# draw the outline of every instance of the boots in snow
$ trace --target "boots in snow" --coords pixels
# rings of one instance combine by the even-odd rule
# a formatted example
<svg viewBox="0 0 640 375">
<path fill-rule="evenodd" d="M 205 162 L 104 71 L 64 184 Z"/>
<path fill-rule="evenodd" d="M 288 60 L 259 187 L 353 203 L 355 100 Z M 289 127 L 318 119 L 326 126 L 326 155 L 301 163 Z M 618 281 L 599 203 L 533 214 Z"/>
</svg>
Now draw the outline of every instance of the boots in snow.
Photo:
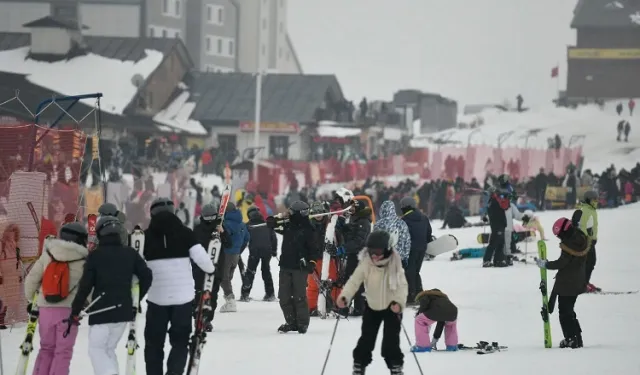
<svg viewBox="0 0 640 375">
<path fill-rule="evenodd" d="M 401 365 L 395 365 L 390 368 L 390 375 L 404 375 L 403 368 L 403 366 Z"/>
<path fill-rule="evenodd" d="M 308 326 L 302 325 L 298 325 L 297 329 L 299 334 L 305 334 L 307 332 L 308 328 Z"/>
<path fill-rule="evenodd" d="M 365 375 L 365 366 L 359 363 L 355 363 L 354 362 L 353 367 L 352 375 Z"/>
<path fill-rule="evenodd" d="M 275 296 L 273 295 L 265 295 L 263 299 L 263 301 L 268 302 L 273 302 L 277 300 Z"/>
<path fill-rule="evenodd" d="M 295 324 L 293 324 L 285 323 L 278 328 L 278 332 L 281 333 L 285 333 L 298 331 L 298 326 Z"/>
<path fill-rule="evenodd" d="M 220 308 L 220 312 L 222 313 L 231 312 L 237 312 L 237 308 L 236 304 L 235 297 L 233 294 L 229 294 L 231 295 L 225 296 L 225 304 Z"/>
<path fill-rule="evenodd" d="M 238 301 L 241 302 L 250 302 L 251 299 L 248 294 L 242 293 L 241 296 Z"/>
</svg>

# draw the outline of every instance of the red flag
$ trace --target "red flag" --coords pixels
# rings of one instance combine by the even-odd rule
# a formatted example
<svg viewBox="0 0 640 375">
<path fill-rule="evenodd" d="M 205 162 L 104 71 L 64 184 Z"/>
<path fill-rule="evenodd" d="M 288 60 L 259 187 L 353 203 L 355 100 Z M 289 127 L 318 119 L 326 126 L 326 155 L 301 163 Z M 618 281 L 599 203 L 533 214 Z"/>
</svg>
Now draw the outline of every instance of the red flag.
<svg viewBox="0 0 640 375">
<path fill-rule="evenodd" d="M 551 68 L 551 78 L 555 78 L 558 77 L 559 73 L 559 68 L 558 66 Z"/>
</svg>

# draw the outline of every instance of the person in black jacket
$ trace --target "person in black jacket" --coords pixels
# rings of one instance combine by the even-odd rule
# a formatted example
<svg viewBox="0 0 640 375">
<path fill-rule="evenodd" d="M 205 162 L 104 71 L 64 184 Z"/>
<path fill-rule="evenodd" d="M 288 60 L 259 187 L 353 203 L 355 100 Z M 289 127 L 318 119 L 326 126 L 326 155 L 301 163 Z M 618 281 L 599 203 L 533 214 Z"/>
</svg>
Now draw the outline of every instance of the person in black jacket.
<svg viewBox="0 0 640 375">
<path fill-rule="evenodd" d="M 483 267 L 507 267 L 507 263 L 504 257 L 504 253 L 503 249 L 505 245 L 505 231 L 507 224 L 505 211 L 510 208 L 510 193 L 503 190 L 499 190 L 491 193 L 487 208 L 487 214 L 483 217 L 483 221 L 489 221 L 491 232 L 488 245 L 485 250 L 483 261 Z M 493 264 L 491 261 L 493 256 Z"/>
<path fill-rule="evenodd" d="M 213 204 L 206 204 L 201 211 L 200 221 L 193 229 L 194 234 L 198 243 L 208 250 L 213 233 L 217 231 L 219 233 L 221 242 L 221 249 L 219 249 L 218 264 L 222 264 L 224 260 L 224 253 L 223 248 L 232 246 L 232 240 L 230 235 L 223 229 L 222 222 L 222 218 L 219 214 L 219 209 Z M 193 317 L 196 318 L 197 310 L 203 291 L 206 273 L 194 262 L 191 262 L 193 278 L 195 282 L 195 297 L 193 303 Z M 208 321 L 204 330 L 210 333 L 213 329 L 212 322 L 217 305 L 218 295 L 222 279 L 221 268 L 216 267 L 211 295 L 211 316 L 206 317 Z"/>
<path fill-rule="evenodd" d="M 89 354 L 95 374 L 119 374 L 119 369 L 116 353 L 116 349 L 128 323 L 135 318 L 136 311 L 133 307 L 131 290 L 133 276 L 138 277 L 141 301 L 151 287 L 152 279 L 152 273 L 142 258 L 134 249 L 121 244 L 122 225 L 116 217 L 105 216 L 98 220 L 96 227 L 96 232 L 99 242 L 98 247 L 87 256 L 83 274 L 77 286 L 77 293 L 72 303 L 72 311 L 68 320 L 69 324 L 79 324 L 82 310 L 90 294 L 93 300 L 99 298 L 90 308 L 94 311 L 103 309 L 107 310 L 89 316 Z"/>
<path fill-rule="evenodd" d="M 258 264 L 261 264 L 261 271 L 265 289 L 264 301 L 276 301 L 273 282 L 270 266 L 271 257 L 277 257 L 277 247 L 278 243 L 275 231 L 267 226 L 252 227 L 252 225 L 262 224 L 266 222 L 257 207 L 253 206 L 247 212 L 250 221 L 247 224 L 250 233 L 249 250 L 249 255 L 247 267 L 242 284 L 240 301 L 248 302 Z"/>
<path fill-rule="evenodd" d="M 341 224 L 339 230 L 344 240 L 343 246 L 346 257 L 346 264 L 344 274 L 341 278 L 343 285 L 349 279 L 357 267 L 359 263 L 358 255 L 365 246 L 368 237 L 371 231 L 371 209 L 365 205 L 363 201 L 353 200 L 348 223 Z M 355 316 L 362 316 L 365 307 L 365 303 L 363 295 L 364 291 L 364 286 L 360 286 L 360 288 L 353 299 L 353 307 L 350 315 Z"/>
<path fill-rule="evenodd" d="M 422 264 L 425 258 L 428 243 L 432 240 L 432 228 L 429 220 L 417 207 L 417 202 L 411 197 L 403 197 L 400 202 L 400 206 L 402 213 L 402 220 L 408 225 L 411 241 L 411 245 L 408 262 L 405 272 L 408 284 L 408 300 L 407 304 L 414 304 L 416 295 L 422 291 L 422 280 L 420 274 Z"/>
<path fill-rule="evenodd" d="M 181 375 L 186 365 L 189 351 L 189 341 L 192 330 L 192 306 L 195 295 L 195 288 L 191 265 L 192 259 L 205 273 L 213 273 L 215 269 L 213 263 L 203 246 L 198 242 L 192 230 L 184 225 L 176 215 L 172 201 L 166 198 L 157 198 L 151 205 L 150 210 L 151 218 L 149 226 L 145 232 L 144 256 L 155 278 L 147 297 L 146 327 L 144 331 L 145 343 L 144 354 L 147 374 Z M 167 361 L 167 372 L 164 371 L 164 345 L 168 332 L 172 348 Z"/>
<path fill-rule="evenodd" d="M 306 294 L 307 280 L 308 274 L 312 273 L 316 266 L 315 259 L 317 259 L 317 245 L 314 241 L 314 230 L 308 217 L 309 213 L 309 204 L 297 200 L 290 205 L 288 220 L 281 229 L 275 230 L 283 235 L 280 260 L 279 285 L 278 299 L 286 322 L 277 329 L 281 333 L 296 331 L 302 334 L 307 333 L 310 317 Z M 274 223 L 273 219 L 269 218 L 266 223 Z"/>
</svg>

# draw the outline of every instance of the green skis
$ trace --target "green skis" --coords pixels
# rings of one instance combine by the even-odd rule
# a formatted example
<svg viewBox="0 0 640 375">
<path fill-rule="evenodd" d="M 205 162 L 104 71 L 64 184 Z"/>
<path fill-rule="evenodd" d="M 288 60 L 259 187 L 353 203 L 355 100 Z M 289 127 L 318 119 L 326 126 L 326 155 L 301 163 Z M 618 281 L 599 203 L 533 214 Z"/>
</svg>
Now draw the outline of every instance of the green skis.
<svg viewBox="0 0 640 375">
<path fill-rule="evenodd" d="M 544 342 L 545 348 L 552 348 L 552 341 L 550 325 L 549 318 L 548 297 L 547 290 L 547 272 L 546 268 L 540 268 L 540 275 L 541 279 L 540 284 L 540 290 L 542 294 L 542 308 L 541 313 L 544 324 Z M 542 260 L 547 260 L 546 247 L 546 243 L 541 240 L 537 242 L 538 250 L 538 258 Z"/>
</svg>

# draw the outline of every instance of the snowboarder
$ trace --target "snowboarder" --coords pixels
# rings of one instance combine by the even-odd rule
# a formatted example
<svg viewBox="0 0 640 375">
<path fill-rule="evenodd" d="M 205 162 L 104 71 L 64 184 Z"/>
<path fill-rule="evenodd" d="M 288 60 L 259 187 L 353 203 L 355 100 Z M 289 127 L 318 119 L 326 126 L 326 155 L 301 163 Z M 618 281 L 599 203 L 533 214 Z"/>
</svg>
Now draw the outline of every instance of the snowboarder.
<svg viewBox="0 0 640 375">
<path fill-rule="evenodd" d="M 97 248 L 88 254 L 82 276 L 78 284 L 77 293 L 73 301 L 70 315 L 67 320 L 68 326 L 65 334 L 70 335 L 74 325 L 79 325 L 81 312 L 89 296 L 93 299 L 100 298 L 92 306 L 92 310 L 111 309 L 89 316 L 89 335 L 88 350 L 95 375 L 116 374 L 120 373 L 115 351 L 128 323 L 134 319 L 136 312 L 133 306 L 131 295 L 131 285 L 134 274 L 139 280 L 140 300 L 147 294 L 152 282 L 152 273 L 140 255 L 132 248 L 122 245 L 121 241 L 122 225 L 117 218 L 105 216 L 96 221 L 96 234 L 99 242 Z"/>
<path fill-rule="evenodd" d="M 265 292 L 264 301 L 274 301 L 276 300 L 270 265 L 271 258 L 277 256 L 278 243 L 276 235 L 274 230 L 266 226 L 256 227 L 250 227 L 253 225 L 265 223 L 263 216 L 257 207 L 251 206 L 248 211 L 249 222 L 248 222 L 250 237 L 249 246 L 249 255 L 247 267 L 242 285 L 240 301 L 248 302 L 258 265 L 261 264 L 261 271 Z"/>
<path fill-rule="evenodd" d="M 408 263 L 411 246 L 411 239 L 409 229 L 406 223 L 397 217 L 395 206 L 393 202 L 389 200 L 382 202 L 380 210 L 380 217 L 373 227 L 374 232 L 380 230 L 388 232 L 392 236 L 396 236 L 397 240 L 397 243 L 394 249 L 401 257 L 403 266 L 406 267 Z"/>
<path fill-rule="evenodd" d="M 38 293 L 36 303 L 39 311 L 38 320 L 38 326 L 40 338 L 40 349 L 34 365 L 33 375 L 68 374 L 70 364 L 73 354 L 73 349 L 78 332 L 77 326 L 74 325 L 66 336 L 62 335 L 67 328 L 63 322 L 71 313 L 71 305 L 77 292 L 77 286 L 82 275 L 85 262 L 88 252 L 87 247 L 88 233 L 83 224 L 74 222 L 63 226 L 60 231 L 59 239 L 49 239 L 44 242 L 44 252 L 36 262 L 25 278 L 25 295 L 29 303 L 27 310 L 31 312 L 33 298 Z M 67 278 L 69 284 L 64 285 L 57 281 L 59 276 Z"/>
<path fill-rule="evenodd" d="M 549 301 L 549 312 L 553 313 L 556 297 L 558 301 L 559 319 L 564 338 L 560 343 L 560 348 L 579 348 L 583 347 L 582 331 L 574 309 L 577 297 L 585 291 L 585 265 L 591 242 L 588 236 L 579 228 L 573 225 L 570 219 L 560 218 L 553 224 L 553 232 L 560 240 L 561 255 L 556 261 L 549 261 L 541 259 L 536 260 L 539 267 L 551 270 L 558 270 Z"/>
<path fill-rule="evenodd" d="M 403 214 L 402 219 L 407 225 L 409 230 L 411 246 L 407 267 L 405 271 L 407 278 L 409 292 L 407 302 L 409 304 L 414 304 L 415 296 L 422 291 L 422 280 L 420 275 L 420 271 L 425 257 L 428 244 L 432 238 L 432 228 L 426 215 L 418 210 L 416 201 L 411 197 L 403 197 L 400 202 L 400 207 Z"/>
<path fill-rule="evenodd" d="M 586 270 L 585 277 L 587 292 L 595 292 L 597 289 L 594 285 L 590 283 L 591 277 L 597 260 L 596 253 L 596 247 L 598 231 L 598 214 L 596 210 L 599 196 L 597 192 L 591 190 L 585 192 L 583 196 L 583 201 L 579 204 L 577 209 L 572 216 L 572 225 L 579 228 L 588 235 L 591 241 L 591 245 L 586 260 Z"/>
<path fill-rule="evenodd" d="M 318 246 L 314 239 L 314 230 L 308 217 L 309 213 L 309 204 L 298 200 L 290 205 L 288 215 L 288 221 L 282 229 L 276 229 L 282 236 L 281 257 L 280 255 L 279 287 L 278 296 L 281 309 L 286 322 L 277 329 L 282 333 L 297 331 L 302 334 L 307 332 L 310 320 L 309 309 L 306 296 L 306 282 L 308 275 L 314 271 L 318 254 Z M 269 218 L 266 223 L 273 223 L 275 219 Z"/>
<path fill-rule="evenodd" d="M 149 227 L 145 230 L 144 257 L 154 276 L 154 281 L 149 290 L 147 299 L 146 324 L 144 332 L 145 342 L 144 354 L 147 374 L 163 374 L 164 346 L 168 328 L 170 324 L 169 334 L 171 346 L 171 351 L 168 357 L 166 374 L 179 375 L 183 373 L 187 360 L 189 348 L 189 339 L 192 329 L 192 305 L 194 298 L 194 281 L 191 266 L 191 260 L 206 273 L 213 273 L 214 266 L 206 251 L 197 241 L 194 232 L 183 224 L 175 214 L 173 202 L 167 198 L 159 198 L 152 202 L 150 209 L 151 217 Z"/>
<path fill-rule="evenodd" d="M 121 236 L 122 244 L 126 247 L 129 243 L 129 235 L 125 225 L 126 225 L 126 216 L 123 212 L 119 211 L 115 205 L 111 203 L 105 203 L 99 207 L 98 212 L 98 217 L 106 216 L 110 216 L 115 217 L 119 220 L 122 225 L 122 231 Z"/>
<path fill-rule="evenodd" d="M 488 245 L 487 245 L 483 259 L 483 267 L 505 267 L 509 264 L 504 260 L 505 232 L 507 225 L 507 220 L 505 211 L 510 208 L 510 193 L 503 190 L 495 190 L 491 195 L 488 202 L 487 211 L 487 215 L 482 218 L 484 222 L 488 221 L 491 229 L 491 232 Z M 493 256 L 493 264 L 491 261 Z"/>
<path fill-rule="evenodd" d="M 237 311 L 236 301 L 231 282 L 234 275 L 235 271 L 239 264 L 241 252 L 248 246 L 250 240 L 250 236 L 248 228 L 243 222 L 241 211 L 237 209 L 235 204 L 229 202 L 226 208 L 224 219 L 224 227 L 231 238 L 232 247 L 223 247 L 224 257 L 222 264 L 219 259 L 218 267 L 221 267 L 222 275 L 221 287 L 224 293 L 225 303 L 220 309 L 221 313 Z"/>
<path fill-rule="evenodd" d="M 219 232 L 222 248 L 228 247 L 232 247 L 232 241 L 227 231 L 225 231 L 222 223 L 222 219 L 219 215 L 218 201 L 214 203 L 207 204 L 201 209 L 200 221 L 193 229 L 197 241 L 206 249 L 208 249 L 212 236 L 215 231 Z M 191 263 L 192 267 L 192 272 L 195 283 L 195 296 L 193 306 L 193 316 L 196 317 L 198 307 L 198 303 L 201 299 L 206 274 L 192 259 Z M 216 267 L 211 295 L 211 316 L 205 317 L 208 323 L 204 331 L 211 332 L 213 328 L 211 322 L 217 306 L 218 295 L 222 279 L 222 273 L 221 268 Z M 218 259 L 218 264 L 224 263 L 224 252 L 221 250 Z"/>
<path fill-rule="evenodd" d="M 415 329 L 416 343 L 411 349 L 412 352 L 429 352 L 432 350 L 437 350 L 437 345 L 443 329 L 445 336 L 446 351 L 458 351 L 458 338 L 457 323 L 458 309 L 450 300 L 447 295 L 443 293 L 438 289 L 430 289 L 432 290 L 423 291 L 417 295 L 416 300 L 419 304 L 419 308 L 415 320 Z M 430 338 L 430 327 L 436 322 L 436 327 L 432 341 Z"/>
<path fill-rule="evenodd" d="M 374 230 L 369 236 L 366 243 L 366 247 L 360 254 L 361 261 L 356 269 L 345 285 L 338 299 L 337 304 L 339 308 L 345 308 L 364 283 L 367 299 L 363 314 L 361 335 L 353 352 L 353 375 L 363 375 L 367 366 L 372 362 L 372 352 L 374 348 L 380 325 L 384 323 L 382 346 L 382 355 L 392 375 L 403 375 L 404 358 L 400 346 L 401 315 L 406 305 L 408 287 L 400 256 L 395 249 L 397 242 L 397 237 L 381 230 Z"/>
</svg>

